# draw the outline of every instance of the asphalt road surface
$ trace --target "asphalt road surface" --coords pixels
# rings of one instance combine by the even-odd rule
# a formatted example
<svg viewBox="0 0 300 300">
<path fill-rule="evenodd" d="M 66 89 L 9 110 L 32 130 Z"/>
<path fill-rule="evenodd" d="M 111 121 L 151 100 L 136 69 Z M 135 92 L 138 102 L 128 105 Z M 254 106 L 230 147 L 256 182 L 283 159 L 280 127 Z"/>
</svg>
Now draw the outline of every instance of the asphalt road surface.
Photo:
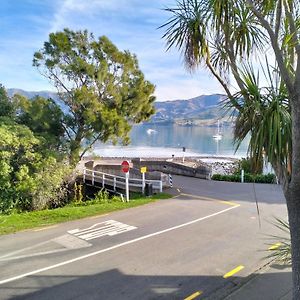
<svg viewBox="0 0 300 300">
<path fill-rule="evenodd" d="M 245 184 L 216 182 L 178 176 L 174 176 L 174 198 L 110 214 L 62 224 L 50 227 L 26 231 L 0 237 L 0 299 L 132 299 L 222 299 L 250 274 L 267 262 L 263 259 L 268 253 L 268 234 L 276 233 L 274 226 L 269 223 L 275 217 L 286 217 L 286 209 L 280 186 L 260 184 Z M 259 204 L 259 215 L 255 202 L 255 197 Z"/>
</svg>

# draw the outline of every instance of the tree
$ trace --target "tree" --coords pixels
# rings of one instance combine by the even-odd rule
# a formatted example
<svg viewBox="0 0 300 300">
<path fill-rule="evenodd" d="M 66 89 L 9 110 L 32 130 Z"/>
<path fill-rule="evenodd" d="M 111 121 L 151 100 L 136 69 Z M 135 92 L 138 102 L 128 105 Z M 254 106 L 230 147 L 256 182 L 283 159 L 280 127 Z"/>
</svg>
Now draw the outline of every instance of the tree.
<svg viewBox="0 0 300 300">
<path fill-rule="evenodd" d="M 0 124 L 0 213 L 9 213 L 12 209 L 25 210 L 42 209 L 54 202 L 58 202 L 66 198 L 66 188 L 62 185 L 71 171 L 63 161 L 58 162 L 55 157 L 44 152 L 43 146 L 40 140 L 34 136 L 33 132 L 27 126 L 16 124 Z"/>
<path fill-rule="evenodd" d="M 44 146 L 45 149 L 63 153 L 66 146 L 66 142 L 64 137 L 65 133 L 64 128 L 62 125 L 63 121 L 63 113 L 59 106 L 51 99 L 47 99 L 40 96 L 37 96 L 31 99 L 27 99 L 26 97 L 19 95 L 15 95 L 12 100 L 17 112 L 14 118 L 17 123 L 27 126 L 34 133 L 35 137 L 39 138 Z"/>
<path fill-rule="evenodd" d="M 175 46 L 182 51 L 186 66 L 192 70 L 201 64 L 205 65 L 220 83 L 223 87 L 233 107 L 239 111 L 236 127 L 236 136 L 238 140 L 243 138 L 245 133 L 252 132 L 252 136 L 250 144 L 250 154 L 259 159 L 263 151 L 280 179 L 286 199 L 291 234 L 292 254 L 293 288 L 293 299 L 300 299 L 300 150 L 300 58 L 300 28 L 299 23 L 300 19 L 299 0 L 263 0 L 259 1 L 249 0 L 180 0 L 175 8 L 165 9 L 173 15 L 162 27 L 166 29 L 163 37 L 167 40 L 168 48 Z M 254 58 L 258 53 L 267 53 L 273 55 L 275 60 L 274 73 L 278 80 L 279 85 L 260 88 L 251 66 Z M 231 92 L 229 78 L 230 73 L 234 79 L 239 89 L 238 95 Z M 263 69 L 266 75 L 269 71 L 269 67 Z M 268 135 L 263 136 L 268 130 Z"/>
<path fill-rule="evenodd" d="M 104 142 L 111 141 L 116 142 L 121 141 L 126 145 L 129 141 L 129 134 L 132 123 L 138 123 L 149 118 L 154 112 L 153 103 L 155 99 L 153 95 L 154 87 L 150 82 L 144 79 L 144 75 L 139 68 L 137 58 L 128 51 L 121 51 L 104 35 L 97 40 L 86 31 L 79 31 L 75 32 L 65 28 L 63 32 L 50 33 L 48 42 L 44 42 L 44 48 L 34 54 L 33 65 L 54 84 L 65 108 L 63 122 L 65 133 L 70 143 L 70 158 L 75 164 L 95 142 L 99 140 Z M 83 149 L 81 148 L 84 141 L 87 146 Z"/>
<path fill-rule="evenodd" d="M 0 116 L 3 120 L 3 116 L 5 118 L 12 118 L 14 114 L 15 111 L 14 106 L 11 100 L 8 96 L 6 91 L 4 87 L 0 83 Z"/>
</svg>

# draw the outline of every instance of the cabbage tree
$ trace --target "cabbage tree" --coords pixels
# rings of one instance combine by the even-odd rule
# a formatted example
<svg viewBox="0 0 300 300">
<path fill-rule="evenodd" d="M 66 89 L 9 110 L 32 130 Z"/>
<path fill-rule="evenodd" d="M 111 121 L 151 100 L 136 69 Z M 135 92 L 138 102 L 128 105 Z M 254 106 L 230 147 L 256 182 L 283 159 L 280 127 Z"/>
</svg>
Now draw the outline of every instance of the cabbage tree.
<svg viewBox="0 0 300 300">
<path fill-rule="evenodd" d="M 292 247 L 293 299 L 300 299 L 300 154 L 300 58 L 300 0 L 179 0 L 176 7 L 166 9 L 171 15 L 169 20 L 161 26 L 165 31 L 163 37 L 166 41 L 168 48 L 175 47 L 182 52 L 185 64 L 189 70 L 193 70 L 200 66 L 205 66 L 223 87 L 232 105 L 239 113 L 237 120 L 235 133 L 237 140 L 242 140 L 248 132 L 252 132 L 252 138 L 250 144 L 250 153 L 254 158 L 259 159 L 263 153 L 274 168 L 282 185 L 287 204 Z M 266 53 L 270 57 L 274 57 L 274 65 L 278 84 L 260 87 L 252 71 L 255 58 Z M 232 91 L 231 77 L 238 88 L 238 94 Z M 269 66 L 262 71 L 268 75 Z"/>
</svg>

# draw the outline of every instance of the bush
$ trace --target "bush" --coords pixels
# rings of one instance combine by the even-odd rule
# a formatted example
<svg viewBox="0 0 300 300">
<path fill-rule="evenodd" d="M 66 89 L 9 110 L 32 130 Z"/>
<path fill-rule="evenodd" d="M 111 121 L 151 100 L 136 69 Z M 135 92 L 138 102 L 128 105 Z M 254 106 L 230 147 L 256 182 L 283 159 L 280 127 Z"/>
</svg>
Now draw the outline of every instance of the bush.
<svg viewBox="0 0 300 300">
<path fill-rule="evenodd" d="M 101 190 L 96 193 L 93 199 L 88 199 L 90 198 L 84 199 L 84 196 L 82 196 L 81 201 L 76 201 L 79 199 L 75 198 L 74 199 L 72 205 L 73 206 L 86 206 L 96 204 L 103 204 L 117 202 L 123 202 L 121 198 L 121 197 L 114 195 L 110 195 L 109 192 L 102 188 Z M 77 191 L 79 185 L 75 185 L 77 186 Z"/>
<path fill-rule="evenodd" d="M 255 175 L 246 173 L 244 176 L 244 182 L 266 183 L 275 183 L 276 181 L 276 176 L 273 174 L 268 174 L 264 175 L 260 174 L 261 175 Z M 219 181 L 237 182 L 241 182 L 241 176 L 237 174 L 232 175 L 228 175 L 214 174 L 211 178 L 212 180 Z"/>
<path fill-rule="evenodd" d="M 67 164 L 57 161 L 56 158 L 41 151 L 41 146 L 40 142 L 26 126 L 13 124 L 9 125 L 5 124 L 0 124 L 0 213 L 9 213 L 14 209 L 20 211 L 24 211 L 42 209 L 66 200 L 67 186 L 68 177 L 71 171 Z"/>
<path fill-rule="evenodd" d="M 105 189 L 101 189 L 95 196 L 94 200 L 92 201 L 99 203 L 107 203 L 118 202 L 122 202 L 122 201 L 121 197 L 115 196 L 116 195 L 111 196 Z"/>
<path fill-rule="evenodd" d="M 240 174 L 242 169 L 245 173 L 250 174 L 262 174 L 263 170 L 263 160 L 258 161 L 258 162 L 250 158 L 242 158 L 238 163 L 238 167 L 235 173 L 236 174 Z"/>
</svg>

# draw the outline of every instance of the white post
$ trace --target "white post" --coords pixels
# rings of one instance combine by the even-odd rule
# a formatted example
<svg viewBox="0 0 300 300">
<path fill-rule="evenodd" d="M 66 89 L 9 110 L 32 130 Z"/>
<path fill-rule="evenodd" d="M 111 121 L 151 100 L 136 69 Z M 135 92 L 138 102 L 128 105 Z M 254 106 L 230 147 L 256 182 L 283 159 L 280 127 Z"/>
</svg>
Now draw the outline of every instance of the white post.
<svg viewBox="0 0 300 300">
<path fill-rule="evenodd" d="M 183 156 L 182 160 L 183 164 L 185 160 L 185 152 L 183 152 Z"/>
<path fill-rule="evenodd" d="M 84 167 L 83 172 L 83 181 L 85 184 L 86 174 L 86 170 Z"/>
<path fill-rule="evenodd" d="M 244 183 L 244 171 L 242 168 L 241 173 L 241 183 Z"/>
<path fill-rule="evenodd" d="M 162 193 L 163 189 L 163 184 L 161 179 L 160 181 L 160 185 L 159 183 L 160 189 L 160 193 Z"/>
<path fill-rule="evenodd" d="M 125 173 L 126 175 L 125 180 L 126 178 L 126 202 L 129 202 L 129 172 Z"/>
<path fill-rule="evenodd" d="M 94 169 L 92 172 L 92 185 L 94 185 Z"/>
<path fill-rule="evenodd" d="M 106 186 L 105 185 L 105 174 L 103 174 L 102 177 L 102 187 Z"/>
<path fill-rule="evenodd" d="M 171 174 L 169 174 L 169 183 L 170 187 L 173 187 L 173 183 Z"/>
<path fill-rule="evenodd" d="M 116 190 L 116 177 L 114 177 L 113 180 L 113 186 L 115 192 Z"/>
<path fill-rule="evenodd" d="M 145 192 L 145 173 L 142 173 L 142 194 L 146 193 Z"/>
</svg>

